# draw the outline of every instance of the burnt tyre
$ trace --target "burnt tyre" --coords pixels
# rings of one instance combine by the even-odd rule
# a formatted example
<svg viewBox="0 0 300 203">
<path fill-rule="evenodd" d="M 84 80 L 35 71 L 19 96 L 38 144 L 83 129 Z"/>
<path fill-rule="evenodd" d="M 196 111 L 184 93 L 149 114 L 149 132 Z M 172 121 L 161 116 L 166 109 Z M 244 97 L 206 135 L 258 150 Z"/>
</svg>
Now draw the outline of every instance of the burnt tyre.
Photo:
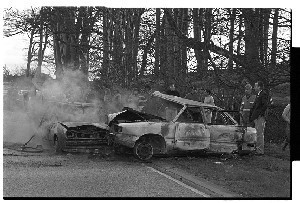
<svg viewBox="0 0 300 203">
<path fill-rule="evenodd" d="M 146 161 L 151 159 L 153 155 L 153 145 L 152 147 L 151 143 L 143 141 L 140 141 L 136 143 L 134 147 L 133 152 L 135 157 L 141 160 Z"/>
</svg>

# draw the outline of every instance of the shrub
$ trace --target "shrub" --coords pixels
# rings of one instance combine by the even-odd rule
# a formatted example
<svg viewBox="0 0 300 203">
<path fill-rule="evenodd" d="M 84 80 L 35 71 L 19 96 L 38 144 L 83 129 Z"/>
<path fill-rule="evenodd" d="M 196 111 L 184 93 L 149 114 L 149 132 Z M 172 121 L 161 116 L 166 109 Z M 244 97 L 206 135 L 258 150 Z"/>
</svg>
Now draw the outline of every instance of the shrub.
<svg viewBox="0 0 300 203">
<path fill-rule="evenodd" d="M 279 105 L 272 105 L 268 110 L 268 114 L 266 119 L 265 136 L 265 142 L 271 142 L 276 143 L 278 144 L 283 142 L 285 134 L 286 123 L 283 119 L 282 117 L 282 113 L 285 107 L 285 105 L 281 105 L 283 104 Z"/>
</svg>

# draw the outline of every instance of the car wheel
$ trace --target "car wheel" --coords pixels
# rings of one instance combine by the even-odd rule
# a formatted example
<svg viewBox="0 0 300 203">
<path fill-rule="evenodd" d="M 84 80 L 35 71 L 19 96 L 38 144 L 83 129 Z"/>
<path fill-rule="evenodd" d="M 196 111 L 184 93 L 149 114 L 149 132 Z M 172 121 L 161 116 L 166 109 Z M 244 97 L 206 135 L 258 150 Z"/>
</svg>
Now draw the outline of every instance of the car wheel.
<svg viewBox="0 0 300 203">
<path fill-rule="evenodd" d="M 135 145 L 133 150 L 134 152 L 134 156 L 139 159 L 145 161 L 151 159 L 153 155 L 153 147 L 150 143 L 143 141 L 138 141 Z"/>
</svg>

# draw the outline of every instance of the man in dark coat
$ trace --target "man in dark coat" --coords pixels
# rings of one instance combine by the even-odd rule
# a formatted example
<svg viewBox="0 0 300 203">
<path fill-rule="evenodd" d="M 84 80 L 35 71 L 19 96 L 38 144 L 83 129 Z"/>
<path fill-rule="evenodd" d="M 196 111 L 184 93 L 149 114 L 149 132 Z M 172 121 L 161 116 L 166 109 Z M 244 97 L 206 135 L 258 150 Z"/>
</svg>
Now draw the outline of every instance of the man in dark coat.
<svg viewBox="0 0 300 203">
<path fill-rule="evenodd" d="M 180 97 L 180 95 L 178 91 L 176 90 L 175 85 L 176 84 L 172 84 L 168 87 L 170 88 L 166 91 L 166 94 L 175 96 Z"/>
<path fill-rule="evenodd" d="M 263 90 L 264 88 L 263 82 L 260 81 L 256 82 L 254 88 L 257 94 L 253 106 L 250 111 L 250 122 L 254 121 L 256 130 L 257 132 L 257 136 L 256 151 L 257 155 L 263 155 L 264 153 L 264 130 L 266 121 L 265 119 L 265 115 L 268 105 L 268 94 Z"/>
</svg>

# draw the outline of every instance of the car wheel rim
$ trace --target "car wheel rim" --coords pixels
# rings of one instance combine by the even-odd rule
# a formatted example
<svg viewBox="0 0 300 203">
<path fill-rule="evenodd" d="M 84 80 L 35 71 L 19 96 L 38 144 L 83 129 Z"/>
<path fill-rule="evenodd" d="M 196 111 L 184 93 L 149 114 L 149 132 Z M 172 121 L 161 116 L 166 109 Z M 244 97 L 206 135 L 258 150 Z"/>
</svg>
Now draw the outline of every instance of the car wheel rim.
<svg viewBox="0 0 300 203">
<path fill-rule="evenodd" d="M 153 150 L 152 146 L 148 143 L 140 143 L 137 148 L 136 151 L 137 156 L 142 160 L 146 160 L 151 158 L 153 154 Z"/>
</svg>

